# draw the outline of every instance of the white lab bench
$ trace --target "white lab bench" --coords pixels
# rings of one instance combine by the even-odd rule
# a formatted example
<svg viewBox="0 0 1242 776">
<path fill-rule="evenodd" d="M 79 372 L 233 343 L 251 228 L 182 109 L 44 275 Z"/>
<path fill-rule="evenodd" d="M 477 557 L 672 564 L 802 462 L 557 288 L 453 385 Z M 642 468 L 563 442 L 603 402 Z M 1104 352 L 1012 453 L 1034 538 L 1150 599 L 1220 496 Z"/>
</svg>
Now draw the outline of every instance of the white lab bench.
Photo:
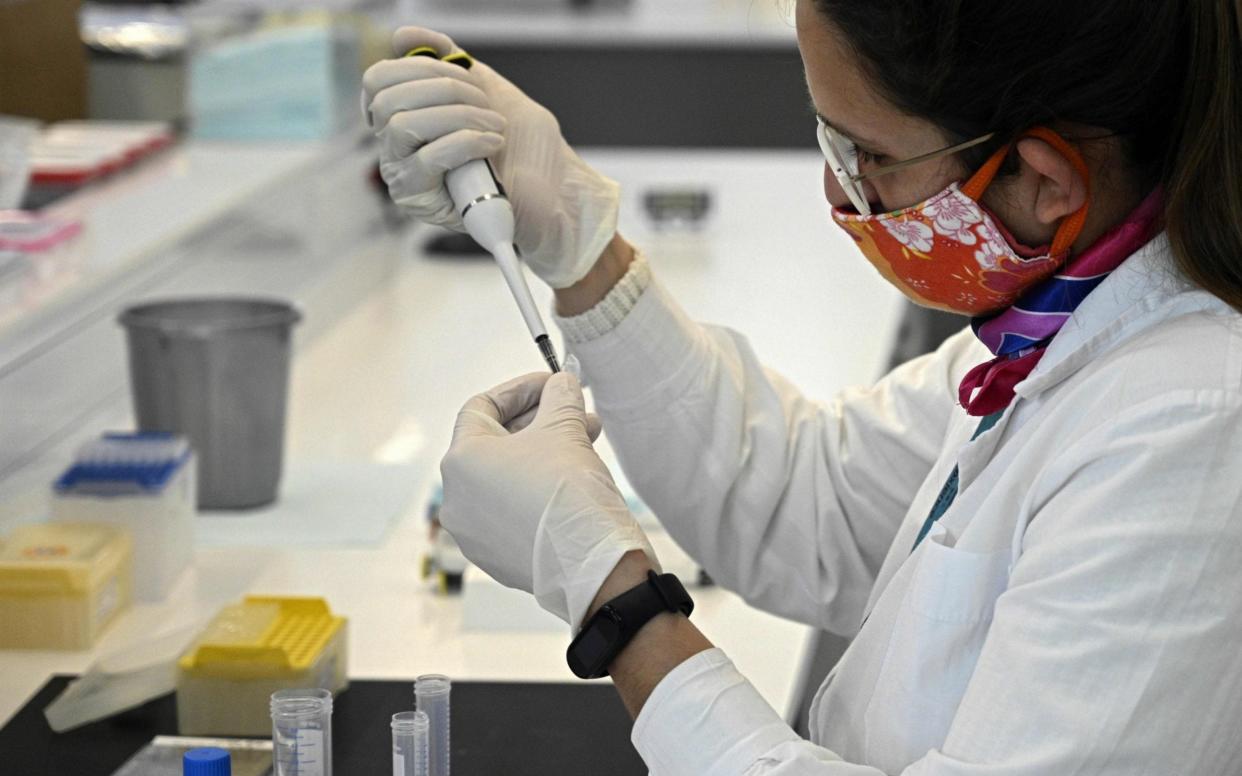
<svg viewBox="0 0 1242 776">
<path fill-rule="evenodd" d="M 287 295 L 303 307 L 308 323 L 300 330 L 291 384 L 287 471 L 308 465 L 350 467 L 386 463 L 411 480 L 411 494 L 385 538 L 369 545 L 311 546 L 292 542 L 196 547 L 194 566 L 165 603 L 133 606 L 90 652 L 0 651 L 0 721 L 5 721 L 54 673 L 80 672 L 99 656 L 149 635 L 206 618 L 222 604 L 248 593 L 320 595 L 350 620 L 349 674 L 354 678 L 404 678 L 435 671 L 460 679 L 573 680 L 563 661 L 567 633 L 480 631 L 464 626 L 461 599 L 438 596 L 418 575 L 418 558 L 425 544 L 424 500 L 460 404 L 471 394 L 541 364 L 497 270 L 486 260 L 433 259 L 421 252 L 429 230 L 386 231 L 355 190 L 344 187 L 333 228 L 349 245 L 315 249 L 276 239 L 246 243 L 228 255 L 203 258 L 150 227 L 133 252 L 179 256 L 160 283 L 100 297 L 92 337 L 108 343 L 95 367 L 106 392 L 77 417 L 78 438 L 131 422 L 124 390 L 123 336 L 110 319 L 125 301 L 170 292 L 249 290 Z M 822 161 L 816 153 L 790 152 L 594 151 L 587 158 L 625 187 L 621 232 L 646 251 L 658 275 L 696 318 L 730 325 L 748 334 L 761 355 L 809 393 L 827 399 L 847 385 L 872 381 L 884 364 L 899 317 L 900 300 L 832 225 L 821 192 Z M 804 627 L 751 609 L 728 591 L 697 590 L 695 621 L 745 672 L 782 713 L 791 704 L 808 631 Z M 655 233 L 643 211 L 642 194 L 652 186 L 703 186 L 712 193 L 712 215 L 700 235 Z M 180 163 L 210 151 L 191 143 L 170 160 L 89 195 L 103 214 L 112 198 L 200 191 L 194 175 L 218 179 L 219 170 L 190 171 Z M 43 491 L 47 474 L 62 466 L 75 438 L 67 435 L 39 446 L 9 479 Z M 264 197 L 275 196 L 293 167 L 325 166 L 329 157 L 366 159 L 364 151 L 314 146 L 265 175 Z M 116 251 L 128 231 L 110 220 L 97 228 L 93 251 Z M 371 213 L 359 237 L 350 236 L 348 213 Z M 246 149 L 215 147 L 236 165 L 246 163 Z M 15 495 L 17 484 L 0 482 L 12 505 L 38 503 Z M 198 209 L 220 219 L 237 218 L 214 202 Z M 270 262 L 253 261 L 247 252 L 273 254 Z"/>
</svg>

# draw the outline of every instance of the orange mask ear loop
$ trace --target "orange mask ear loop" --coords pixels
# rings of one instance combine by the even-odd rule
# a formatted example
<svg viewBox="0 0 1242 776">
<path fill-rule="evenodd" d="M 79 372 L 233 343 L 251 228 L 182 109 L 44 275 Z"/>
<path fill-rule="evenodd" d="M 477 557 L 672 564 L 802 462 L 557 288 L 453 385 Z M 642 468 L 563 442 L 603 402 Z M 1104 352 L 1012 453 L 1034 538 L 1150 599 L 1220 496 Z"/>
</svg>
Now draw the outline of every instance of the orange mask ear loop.
<svg viewBox="0 0 1242 776">
<path fill-rule="evenodd" d="M 1082 206 L 1063 220 L 1056 232 L 1050 251 L 1051 256 L 1058 256 L 1068 251 L 1081 232 L 1087 216 L 1090 199 L 1090 175 L 1086 164 L 1079 153 L 1057 133 L 1045 127 L 1035 127 L 1023 133 L 1019 138 L 1032 137 L 1046 142 L 1069 160 L 1083 180 L 1087 190 L 1087 197 Z M 978 202 L 984 191 L 993 180 L 1013 145 L 1007 144 L 995 152 L 984 164 L 961 188 L 962 192 Z"/>
</svg>

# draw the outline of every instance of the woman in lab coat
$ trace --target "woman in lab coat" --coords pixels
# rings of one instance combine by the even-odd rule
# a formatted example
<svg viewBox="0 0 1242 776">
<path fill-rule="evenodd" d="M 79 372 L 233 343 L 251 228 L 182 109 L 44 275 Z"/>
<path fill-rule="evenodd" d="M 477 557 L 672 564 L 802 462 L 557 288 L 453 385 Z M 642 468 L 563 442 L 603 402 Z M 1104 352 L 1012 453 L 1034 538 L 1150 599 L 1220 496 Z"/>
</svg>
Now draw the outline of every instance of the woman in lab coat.
<svg viewBox="0 0 1242 776">
<path fill-rule="evenodd" d="M 531 268 L 556 289 L 558 320 L 629 478 L 670 532 L 720 583 L 766 610 L 853 638 L 851 646 L 814 698 L 809 741 L 800 739 L 684 615 L 667 613 L 648 621 L 608 668 L 635 721 L 633 743 L 655 774 L 1242 774 L 1242 171 L 1242 9 L 1236 0 L 963 0 L 798 0 L 797 28 L 834 217 L 883 276 L 917 303 L 973 315 L 972 326 L 872 385 L 815 402 L 763 366 L 740 334 L 691 322 L 634 247 L 616 234 L 617 187 L 588 168 L 563 141 L 553 117 L 485 65 L 468 71 L 427 57 L 380 62 L 365 77 L 367 113 L 383 142 L 382 170 L 394 198 L 428 221 L 460 227 L 442 184 L 444 172 L 471 158 L 491 157 L 517 208 L 518 244 Z M 592 425 L 575 378 L 527 375 L 469 400 L 442 465 L 446 495 L 442 517 L 469 557 L 502 582 L 528 590 L 577 630 L 602 603 L 642 583 L 657 560 L 590 444 Z M 447 55 L 454 43 L 429 30 L 402 28 L 394 51 L 428 45 Z M 809 357 L 822 359 L 815 332 L 803 332 Z M 780 256 L 756 258 L 780 272 Z"/>
</svg>

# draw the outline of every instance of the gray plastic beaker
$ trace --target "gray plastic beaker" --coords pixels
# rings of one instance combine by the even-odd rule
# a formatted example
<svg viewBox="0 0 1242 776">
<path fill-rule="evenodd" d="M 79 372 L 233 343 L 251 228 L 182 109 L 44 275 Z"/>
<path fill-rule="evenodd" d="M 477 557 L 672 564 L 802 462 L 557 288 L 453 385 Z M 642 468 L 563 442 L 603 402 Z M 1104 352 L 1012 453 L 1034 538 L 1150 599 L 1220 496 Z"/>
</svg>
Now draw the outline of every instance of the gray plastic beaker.
<svg viewBox="0 0 1242 776">
<path fill-rule="evenodd" d="M 139 305 L 124 311 L 118 319 L 128 333 L 131 390 L 139 430 L 176 432 L 189 438 L 199 460 L 198 506 L 205 509 L 245 509 L 274 502 L 281 477 L 292 328 L 302 317 L 290 304 L 276 300 L 241 298 L 173 299 Z"/>
</svg>

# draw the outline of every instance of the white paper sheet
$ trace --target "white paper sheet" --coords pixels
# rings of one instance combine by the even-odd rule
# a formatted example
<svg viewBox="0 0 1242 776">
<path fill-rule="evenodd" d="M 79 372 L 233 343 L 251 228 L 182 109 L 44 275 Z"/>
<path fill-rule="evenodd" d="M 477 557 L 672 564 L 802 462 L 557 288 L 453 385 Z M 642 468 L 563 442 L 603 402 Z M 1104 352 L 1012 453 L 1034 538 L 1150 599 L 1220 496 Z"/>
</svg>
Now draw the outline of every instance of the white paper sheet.
<svg viewBox="0 0 1242 776">
<path fill-rule="evenodd" d="M 381 543 L 393 522 L 414 508 L 423 508 L 415 499 L 425 487 L 426 473 L 419 465 L 397 465 L 350 461 L 291 461 L 287 465 L 278 500 L 271 506 L 244 512 L 218 511 L 199 512 L 196 522 L 196 543 L 200 546 L 373 546 Z"/>
</svg>

